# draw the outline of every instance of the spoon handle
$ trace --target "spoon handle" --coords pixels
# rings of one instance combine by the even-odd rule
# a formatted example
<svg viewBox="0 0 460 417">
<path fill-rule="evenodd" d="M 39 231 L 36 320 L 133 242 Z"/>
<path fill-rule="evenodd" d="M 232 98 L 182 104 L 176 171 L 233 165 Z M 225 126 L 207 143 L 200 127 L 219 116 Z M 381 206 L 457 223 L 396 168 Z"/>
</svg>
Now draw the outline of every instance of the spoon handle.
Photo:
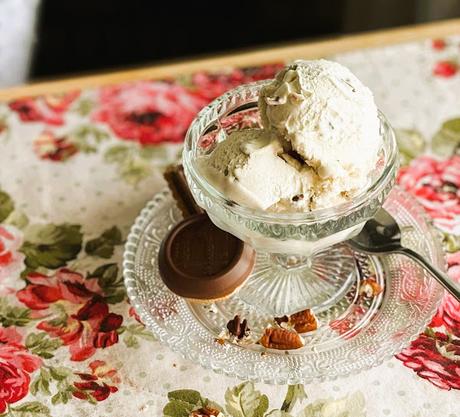
<svg viewBox="0 0 460 417">
<path fill-rule="evenodd" d="M 443 272 L 437 268 L 428 261 L 422 256 L 418 253 L 406 247 L 402 247 L 397 250 L 398 253 L 403 254 L 414 260 L 432 275 L 449 293 L 453 295 L 456 300 L 460 302 L 460 290 L 458 286 Z"/>
</svg>

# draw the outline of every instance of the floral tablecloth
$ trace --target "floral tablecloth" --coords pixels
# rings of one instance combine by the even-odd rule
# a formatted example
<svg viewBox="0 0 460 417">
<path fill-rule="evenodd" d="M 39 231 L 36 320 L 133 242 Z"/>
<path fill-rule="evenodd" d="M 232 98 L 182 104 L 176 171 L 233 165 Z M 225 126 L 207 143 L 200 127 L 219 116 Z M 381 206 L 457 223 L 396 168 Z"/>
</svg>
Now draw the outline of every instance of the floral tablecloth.
<svg viewBox="0 0 460 417">
<path fill-rule="evenodd" d="M 125 238 L 137 214 L 155 192 L 164 187 L 161 168 L 178 157 L 184 132 L 199 109 L 224 91 L 243 82 L 272 77 L 282 63 L 262 67 L 224 70 L 218 73 L 201 72 L 169 80 L 137 82 L 0 103 L 0 415 L 23 417 L 118 416 L 156 416 L 185 417 L 202 407 L 221 408 L 225 416 L 242 417 L 337 417 L 382 416 L 405 417 L 460 417 L 460 305 L 447 295 L 428 328 L 400 354 L 375 369 L 334 381 L 314 385 L 274 386 L 245 382 L 215 374 L 183 359 L 159 343 L 144 327 L 127 300 L 122 281 L 120 262 Z M 404 165 L 399 176 L 400 185 L 418 198 L 444 234 L 450 277 L 460 281 L 460 73 L 460 36 L 340 54 L 330 57 L 350 67 L 374 92 L 377 103 L 397 130 Z"/>
</svg>

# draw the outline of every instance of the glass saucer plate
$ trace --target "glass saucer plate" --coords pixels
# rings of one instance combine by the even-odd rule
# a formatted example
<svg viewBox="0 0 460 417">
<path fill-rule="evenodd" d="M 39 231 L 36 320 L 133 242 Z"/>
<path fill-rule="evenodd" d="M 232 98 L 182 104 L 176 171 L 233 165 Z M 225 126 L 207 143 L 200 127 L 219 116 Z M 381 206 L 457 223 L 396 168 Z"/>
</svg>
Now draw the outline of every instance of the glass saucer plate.
<svg viewBox="0 0 460 417">
<path fill-rule="evenodd" d="M 141 212 L 131 230 L 126 244 L 123 264 L 125 284 L 129 298 L 144 324 L 165 344 L 191 361 L 218 372 L 248 380 L 279 384 L 307 383 L 332 379 L 361 371 L 380 364 L 402 349 L 423 330 L 435 313 L 444 291 L 429 275 L 407 258 L 400 255 L 372 256 L 355 253 L 357 268 L 356 281 L 336 304 L 327 310 L 318 311 L 319 329 L 304 335 L 305 348 L 287 351 L 266 349 L 257 344 L 241 345 L 227 342 L 222 345 L 216 341 L 227 322 L 237 314 L 247 319 L 253 337 L 257 339 L 268 324 L 273 322 L 273 317 L 239 299 L 237 293 L 227 299 L 211 305 L 194 304 L 170 292 L 163 283 L 158 272 L 157 255 L 162 240 L 170 228 L 182 218 L 169 190 L 157 193 Z M 445 269 L 445 259 L 438 234 L 416 201 L 399 189 L 394 188 L 384 206 L 398 221 L 402 229 L 403 244 L 425 255 L 438 267 Z M 373 277 L 384 289 L 383 293 L 373 298 L 358 297 L 360 281 Z"/>
</svg>

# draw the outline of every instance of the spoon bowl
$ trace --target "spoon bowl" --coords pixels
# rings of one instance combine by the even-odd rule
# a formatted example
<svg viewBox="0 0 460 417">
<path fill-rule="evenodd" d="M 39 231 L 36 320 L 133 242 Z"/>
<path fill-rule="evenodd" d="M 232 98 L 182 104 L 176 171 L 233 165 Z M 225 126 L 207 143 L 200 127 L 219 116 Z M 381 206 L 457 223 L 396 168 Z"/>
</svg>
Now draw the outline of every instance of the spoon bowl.
<svg viewBox="0 0 460 417">
<path fill-rule="evenodd" d="M 460 289 L 444 272 L 434 266 L 426 259 L 418 253 L 406 247 L 401 244 L 401 230 L 398 224 L 391 214 L 386 211 L 385 209 L 381 208 L 372 219 L 368 220 L 360 233 L 347 242 L 354 249 L 361 252 L 373 254 L 382 254 L 397 253 L 407 256 L 416 262 L 426 270 L 450 293 L 455 297 L 457 301 L 460 301 Z"/>
</svg>

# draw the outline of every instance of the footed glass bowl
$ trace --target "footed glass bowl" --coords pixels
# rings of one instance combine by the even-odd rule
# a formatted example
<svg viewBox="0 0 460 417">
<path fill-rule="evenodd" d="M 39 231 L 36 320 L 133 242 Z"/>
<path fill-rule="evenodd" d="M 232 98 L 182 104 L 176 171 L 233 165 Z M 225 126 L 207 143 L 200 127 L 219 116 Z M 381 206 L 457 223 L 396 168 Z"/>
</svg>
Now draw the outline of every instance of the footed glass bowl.
<svg viewBox="0 0 460 417">
<path fill-rule="evenodd" d="M 248 243 L 257 251 L 257 261 L 252 275 L 237 294 L 243 301 L 275 315 L 289 314 L 309 307 L 318 313 L 328 309 L 342 299 L 358 279 L 355 259 L 350 249 L 341 243 L 358 234 L 366 221 L 371 218 L 382 205 L 393 187 L 398 166 L 398 153 L 394 132 L 383 115 L 379 112 L 381 144 L 378 164 L 370 175 L 368 187 L 350 201 L 327 209 L 321 209 L 306 213 L 272 213 L 248 208 L 228 199 L 210 184 L 200 173 L 197 162 L 198 157 L 211 153 L 218 142 L 225 140 L 231 131 L 242 128 L 259 126 L 257 103 L 260 90 L 269 80 L 241 86 L 219 97 L 199 113 L 187 132 L 183 154 L 183 164 L 188 183 L 196 201 L 205 210 L 215 225 Z"/>
</svg>

